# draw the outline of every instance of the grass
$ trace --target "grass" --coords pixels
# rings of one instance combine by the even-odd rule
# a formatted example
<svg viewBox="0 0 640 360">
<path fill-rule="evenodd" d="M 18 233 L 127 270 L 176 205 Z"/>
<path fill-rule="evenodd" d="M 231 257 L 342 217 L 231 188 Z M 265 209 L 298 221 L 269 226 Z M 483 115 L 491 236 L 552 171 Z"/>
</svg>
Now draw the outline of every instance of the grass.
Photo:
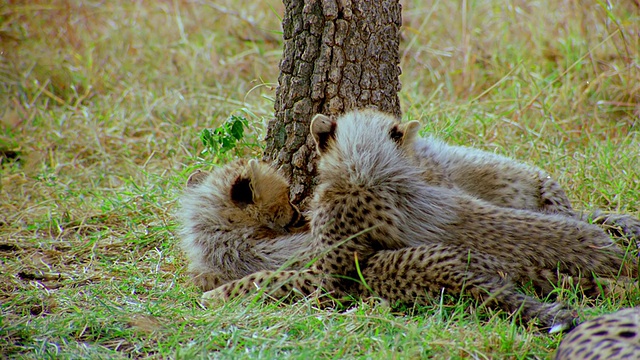
<svg viewBox="0 0 640 360">
<path fill-rule="evenodd" d="M 434 299 L 433 306 L 399 311 L 368 301 L 347 312 L 320 311 L 308 303 L 281 306 L 248 300 L 205 311 L 197 303 L 200 293 L 186 281 L 183 256 L 176 245 L 176 200 L 190 170 L 225 158 L 201 157 L 200 130 L 220 126 L 232 113 L 249 119 L 248 139 L 261 138 L 272 113 L 282 45 L 279 18 L 284 8 L 279 1 L 66 1 L 4 1 L 0 5 L 0 270 L 0 355 L 15 358 L 190 358 L 194 357 L 247 358 L 549 358 L 562 336 L 539 333 L 533 325 L 522 326 L 506 313 L 475 307 L 471 300 Z M 640 10 L 636 1 L 549 1 L 485 0 L 452 2 L 404 1 L 401 101 L 406 118 L 420 119 L 426 130 L 456 144 L 470 145 L 503 154 L 543 167 L 560 180 L 578 209 L 601 208 L 640 216 L 640 37 Z M 586 317 L 640 303 L 637 290 L 597 300 L 583 300 L 568 291 L 559 295 Z M 238 150 L 246 156 L 258 155 L 259 149 L 244 146 Z"/>
</svg>

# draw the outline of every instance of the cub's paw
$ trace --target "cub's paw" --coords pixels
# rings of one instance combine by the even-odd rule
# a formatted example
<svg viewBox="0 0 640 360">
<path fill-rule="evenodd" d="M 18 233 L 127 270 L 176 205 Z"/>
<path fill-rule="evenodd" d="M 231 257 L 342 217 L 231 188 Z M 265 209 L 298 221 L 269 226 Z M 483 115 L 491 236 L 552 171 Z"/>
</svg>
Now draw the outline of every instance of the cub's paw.
<svg viewBox="0 0 640 360">
<path fill-rule="evenodd" d="M 613 236 L 619 238 L 627 239 L 632 242 L 633 246 L 637 249 L 640 241 L 640 220 L 631 215 L 625 214 L 606 213 L 596 209 L 589 217 L 591 222 L 600 226 Z"/>
<path fill-rule="evenodd" d="M 230 290 L 227 285 L 223 285 L 212 290 L 204 292 L 201 298 L 201 302 L 204 306 L 209 308 L 224 304 L 226 302 L 230 299 Z"/>
<path fill-rule="evenodd" d="M 219 275 L 215 272 L 190 272 L 192 282 L 203 291 L 207 291 L 212 290 L 224 284 L 225 283 Z"/>
<path fill-rule="evenodd" d="M 549 304 L 545 306 L 547 308 L 545 312 L 539 316 L 539 319 L 545 327 L 549 327 L 549 333 L 553 333 L 570 331 L 579 324 L 579 318 L 577 313 L 574 309 L 570 309 L 559 303 L 554 304 Z"/>
<path fill-rule="evenodd" d="M 575 311 L 563 310 L 557 314 L 552 324 L 549 329 L 549 333 L 567 332 L 570 331 L 581 323 Z"/>
</svg>

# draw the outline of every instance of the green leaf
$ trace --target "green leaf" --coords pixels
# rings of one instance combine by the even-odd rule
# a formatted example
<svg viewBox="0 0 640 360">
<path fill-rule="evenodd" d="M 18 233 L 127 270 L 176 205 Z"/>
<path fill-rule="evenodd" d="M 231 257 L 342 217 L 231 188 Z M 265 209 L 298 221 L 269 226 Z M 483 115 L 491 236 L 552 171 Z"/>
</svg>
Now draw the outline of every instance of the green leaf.
<svg viewBox="0 0 640 360">
<path fill-rule="evenodd" d="M 238 140 L 242 139 L 244 136 L 244 126 L 247 124 L 247 120 L 244 118 L 236 116 L 232 116 L 231 119 L 232 120 L 230 132 L 231 136 Z"/>
</svg>

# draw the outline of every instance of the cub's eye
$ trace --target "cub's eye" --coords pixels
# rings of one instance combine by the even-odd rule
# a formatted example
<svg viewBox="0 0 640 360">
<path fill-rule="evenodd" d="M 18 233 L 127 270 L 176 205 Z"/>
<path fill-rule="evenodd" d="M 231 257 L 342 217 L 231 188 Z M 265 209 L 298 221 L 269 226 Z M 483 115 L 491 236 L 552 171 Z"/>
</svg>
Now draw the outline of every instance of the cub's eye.
<svg viewBox="0 0 640 360">
<path fill-rule="evenodd" d="M 298 228 L 307 225 L 307 220 L 299 211 L 295 206 L 292 206 L 293 213 L 290 221 L 286 226 L 286 228 Z"/>
</svg>

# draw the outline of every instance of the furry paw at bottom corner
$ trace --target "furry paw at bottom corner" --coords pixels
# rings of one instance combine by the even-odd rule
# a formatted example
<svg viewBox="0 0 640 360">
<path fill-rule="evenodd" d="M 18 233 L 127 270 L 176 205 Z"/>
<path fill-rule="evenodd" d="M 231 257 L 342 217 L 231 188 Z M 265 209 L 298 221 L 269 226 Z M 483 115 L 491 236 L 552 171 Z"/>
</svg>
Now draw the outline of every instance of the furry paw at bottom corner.
<svg viewBox="0 0 640 360">
<path fill-rule="evenodd" d="M 576 311 L 570 310 L 563 310 L 557 314 L 553 321 L 553 323 L 549 330 L 549 333 L 568 332 L 580 324 L 580 321 Z"/>
<path fill-rule="evenodd" d="M 200 301 L 205 307 L 210 308 L 220 305 L 224 304 L 227 299 L 225 295 L 224 287 L 219 287 L 209 291 L 204 292 L 201 297 Z"/>
</svg>

